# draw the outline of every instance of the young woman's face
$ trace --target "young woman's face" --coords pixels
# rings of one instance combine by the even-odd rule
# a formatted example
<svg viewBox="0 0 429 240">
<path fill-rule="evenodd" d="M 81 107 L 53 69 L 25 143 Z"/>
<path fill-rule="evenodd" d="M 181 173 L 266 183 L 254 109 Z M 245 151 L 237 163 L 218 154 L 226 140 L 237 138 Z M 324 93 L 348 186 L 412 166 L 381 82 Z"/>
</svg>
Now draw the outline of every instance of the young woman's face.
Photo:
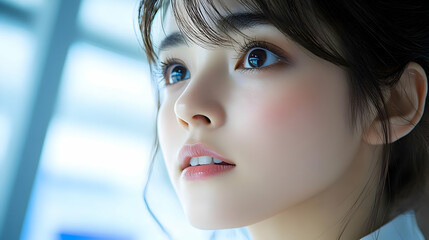
<svg viewBox="0 0 429 240">
<path fill-rule="evenodd" d="M 266 219 L 320 194 L 342 179 L 354 161 L 361 141 L 360 131 L 353 132 L 349 126 L 349 91 L 345 71 L 337 66 L 315 56 L 271 26 L 258 21 L 241 30 L 253 40 L 245 40 L 240 34 L 234 37 L 240 43 L 232 48 L 219 46 L 207 49 L 189 42 L 184 44 L 176 38 L 171 38 L 160 52 L 160 60 L 165 63 L 164 80 L 168 85 L 161 90 L 162 97 L 158 125 L 159 140 L 170 178 L 188 217 L 195 227 L 215 229 L 246 226 Z M 201 144 L 221 155 L 235 165 L 215 174 L 197 171 L 196 175 L 189 175 L 189 169 L 182 171 L 180 152 L 184 145 Z M 170 9 L 166 21 L 166 36 L 180 32 Z M 243 12 L 240 7 L 231 7 L 232 13 Z"/>
</svg>

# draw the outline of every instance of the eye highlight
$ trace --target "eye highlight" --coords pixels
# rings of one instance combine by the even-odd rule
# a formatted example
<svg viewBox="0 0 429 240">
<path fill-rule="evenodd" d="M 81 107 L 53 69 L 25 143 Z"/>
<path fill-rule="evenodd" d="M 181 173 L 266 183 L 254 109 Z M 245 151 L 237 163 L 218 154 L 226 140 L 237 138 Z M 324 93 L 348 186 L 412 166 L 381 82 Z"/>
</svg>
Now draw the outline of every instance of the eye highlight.
<svg viewBox="0 0 429 240">
<path fill-rule="evenodd" d="M 278 57 L 278 56 L 267 50 L 262 48 L 254 48 L 249 51 L 245 57 L 243 65 L 244 68 L 259 68 L 267 66 L 275 63 L 282 60 Z"/>
<path fill-rule="evenodd" d="M 282 68 L 291 65 L 292 63 L 284 50 L 270 43 L 263 41 L 253 41 L 251 42 L 247 42 L 240 46 L 240 50 L 238 52 L 238 57 L 233 59 L 238 60 L 233 70 L 248 71 L 263 71 L 275 68 Z M 191 74 L 185 63 L 181 60 L 177 58 L 168 58 L 164 61 L 160 61 L 155 70 L 155 72 L 158 77 L 158 87 L 162 88 L 170 86 L 182 81 L 187 80 L 191 78 Z"/>
<path fill-rule="evenodd" d="M 185 66 L 177 64 L 176 65 L 170 66 L 171 71 L 168 71 L 167 74 L 168 84 L 173 84 L 182 80 L 185 80 L 190 78 L 190 73 L 188 69 Z"/>
<path fill-rule="evenodd" d="M 162 77 L 161 75 L 163 85 L 167 86 L 172 85 L 183 80 L 188 80 L 191 76 L 190 71 L 184 65 L 184 64 L 178 62 L 172 59 L 167 59 L 166 62 L 161 62 L 161 69 Z"/>
<path fill-rule="evenodd" d="M 235 69 L 244 70 L 260 70 L 267 69 L 272 67 L 285 65 L 290 63 L 289 59 L 285 56 L 281 49 L 271 44 L 264 42 L 250 42 L 252 43 L 247 43 L 241 48 L 242 56 L 236 64 Z"/>
</svg>

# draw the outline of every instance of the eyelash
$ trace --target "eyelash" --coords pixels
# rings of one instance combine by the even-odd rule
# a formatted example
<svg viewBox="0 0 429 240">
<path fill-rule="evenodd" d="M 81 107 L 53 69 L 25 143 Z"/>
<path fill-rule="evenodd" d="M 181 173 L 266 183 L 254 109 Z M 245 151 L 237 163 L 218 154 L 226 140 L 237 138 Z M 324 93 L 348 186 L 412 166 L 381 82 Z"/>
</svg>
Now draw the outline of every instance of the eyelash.
<svg viewBox="0 0 429 240">
<path fill-rule="evenodd" d="M 234 70 L 238 70 L 243 72 L 250 73 L 257 71 L 267 70 L 273 68 L 278 67 L 278 65 L 290 64 L 290 61 L 288 57 L 285 57 L 281 50 L 277 47 L 267 42 L 263 41 L 251 41 L 247 40 L 242 44 L 240 44 L 237 53 L 237 63 L 234 68 Z M 269 51 L 279 57 L 279 62 L 264 67 L 256 68 L 243 68 L 243 61 L 245 57 L 246 57 L 250 50 L 255 48 L 261 48 Z M 155 71 L 158 79 L 158 87 L 164 87 L 169 86 L 175 84 L 166 84 L 166 75 L 170 67 L 174 65 L 179 64 L 185 66 L 183 62 L 175 58 L 168 58 L 164 61 L 160 61 Z"/>
<path fill-rule="evenodd" d="M 156 79 L 157 79 L 157 83 L 159 88 L 163 88 L 170 85 L 166 83 L 166 75 L 170 67 L 176 64 L 179 64 L 184 65 L 182 62 L 177 59 L 173 58 L 168 58 L 164 61 L 160 61 L 159 63 L 154 70 L 154 74 Z"/>
<path fill-rule="evenodd" d="M 237 63 L 234 68 L 234 70 L 238 70 L 248 72 L 267 70 L 274 67 L 277 67 L 278 64 L 290 64 L 290 61 L 288 57 L 284 56 L 283 51 L 279 48 L 272 44 L 264 41 L 246 40 L 245 41 L 245 42 L 239 46 L 238 55 L 240 56 L 236 58 L 238 62 Z M 267 50 L 275 55 L 281 60 L 276 63 L 264 67 L 256 68 L 238 68 L 238 67 L 242 66 L 244 62 L 243 61 L 244 59 L 250 51 L 251 50 L 255 48 L 261 48 Z"/>
</svg>

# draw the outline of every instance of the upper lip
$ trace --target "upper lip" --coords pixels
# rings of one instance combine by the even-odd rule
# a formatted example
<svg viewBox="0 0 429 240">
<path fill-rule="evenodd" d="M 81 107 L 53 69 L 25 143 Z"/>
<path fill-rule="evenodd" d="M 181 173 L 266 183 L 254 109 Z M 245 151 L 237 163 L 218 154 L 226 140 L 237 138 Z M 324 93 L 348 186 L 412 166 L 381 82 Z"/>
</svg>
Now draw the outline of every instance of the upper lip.
<svg viewBox="0 0 429 240">
<path fill-rule="evenodd" d="M 187 167 L 190 166 L 190 160 L 192 157 L 209 156 L 223 161 L 224 162 L 235 165 L 235 164 L 218 153 L 213 150 L 210 149 L 206 146 L 200 143 L 195 143 L 197 144 L 185 145 L 183 147 L 179 153 L 179 158 L 181 170 L 183 170 Z"/>
</svg>

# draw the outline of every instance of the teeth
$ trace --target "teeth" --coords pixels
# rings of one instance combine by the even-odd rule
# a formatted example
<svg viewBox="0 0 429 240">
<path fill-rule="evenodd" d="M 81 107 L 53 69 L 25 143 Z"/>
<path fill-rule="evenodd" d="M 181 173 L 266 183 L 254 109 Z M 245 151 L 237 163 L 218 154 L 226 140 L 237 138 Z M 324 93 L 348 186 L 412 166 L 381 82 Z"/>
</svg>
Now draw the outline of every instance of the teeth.
<svg viewBox="0 0 429 240">
<path fill-rule="evenodd" d="M 190 165 L 193 166 L 197 166 L 199 161 L 197 160 L 199 159 L 194 157 L 190 159 Z"/>
<path fill-rule="evenodd" d="M 199 163 L 200 165 L 204 165 L 213 164 L 213 158 L 208 156 L 200 156 L 202 157 L 198 157 Z"/>
<path fill-rule="evenodd" d="M 216 163 L 221 163 L 222 161 L 216 158 L 213 158 L 213 162 Z"/>
<path fill-rule="evenodd" d="M 202 156 L 198 157 L 192 157 L 190 160 L 190 165 L 193 166 L 202 165 L 215 164 L 221 163 L 222 161 L 218 159 L 210 157 L 211 156 Z"/>
</svg>

